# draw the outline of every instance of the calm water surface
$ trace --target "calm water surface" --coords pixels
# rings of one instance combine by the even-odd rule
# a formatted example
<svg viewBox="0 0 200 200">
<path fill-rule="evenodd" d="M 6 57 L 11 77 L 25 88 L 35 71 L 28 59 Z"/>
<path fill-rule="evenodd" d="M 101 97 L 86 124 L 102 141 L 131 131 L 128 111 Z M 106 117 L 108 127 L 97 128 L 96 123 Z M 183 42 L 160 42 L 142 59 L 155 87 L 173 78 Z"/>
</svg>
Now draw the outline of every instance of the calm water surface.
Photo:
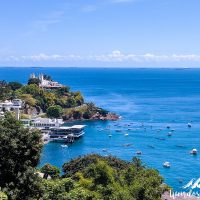
<svg viewBox="0 0 200 200">
<path fill-rule="evenodd" d="M 78 122 L 87 125 L 84 137 L 67 148 L 62 148 L 60 144 L 50 143 L 44 146 L 40 166 L 47 162 L 61 167 L 63 163 L 71 159 L 80 155 L 92 153 L 98 153 L 104 155 L 112 154 L 126 160 L 131 160 L 133 156 L 136 156 L 136 151 L 140 150 L 143 154 L 140 157 L 148 167 L 157 168 L 164 177 L 166 182 L 177 190 L 184 184 L 191 179 L 200 177 L 200 156 L 190 156 L 189 151 L 193 148 L 200 149 L 200 70 L 196 69 L 176 70 L 178 69 L 116 69 L 62 68 L 0 68 L 0 80 L 14 81 L 19 81 L 25 83 L 30 73 L 45 73 L 50 75 L 56 80 L 62 83 L 70 86 L 72 90 L 80 90 L 87 101 L 91 101 L 102 107 L 122 115 L 122 120 L 115 122 L 101 122 L 97 121 L 91 122 Z M 175 130 L 170 138 L 167 135 L 169 130 L 165 127 L 169 125 Z M 168 161 L 172 164 L 170 169 L 165 169 L 162 165 L 164 161 Z M 191 130 L 186 126 L 189 121 L 193 124 Z M 179 178 L 183 179 L 183 184 L 178 183 Z M 115 130 L 120 128 L 121 132 Z M 109 126 L 110 130 L 105 129 Z M 112 137 L 108 137 L 111 133 Z M 162 138 L 166 140 L 157 139 Z M 104 149 L 108 151 L 101 151 Z"/>
</svg>

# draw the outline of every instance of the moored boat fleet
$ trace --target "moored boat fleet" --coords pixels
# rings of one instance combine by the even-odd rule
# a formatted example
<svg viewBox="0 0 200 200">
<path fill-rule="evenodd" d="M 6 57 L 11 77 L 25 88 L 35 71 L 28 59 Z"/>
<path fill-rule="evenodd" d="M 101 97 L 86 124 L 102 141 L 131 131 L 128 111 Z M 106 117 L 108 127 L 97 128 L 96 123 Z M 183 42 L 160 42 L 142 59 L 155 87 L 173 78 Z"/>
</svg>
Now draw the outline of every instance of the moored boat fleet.
<svg viewBox="0 0 200 200">
<path fill-rule="evenodd" d="M 176 132 L 176 130 L 172 128 L 173 127 L 169 124 L 162 128 L 155 128 L 154 130 L 152 125 L 144 125 L 144 123 L 141 123 L 141 125 L 131 122 L 127 124 L 122 124 L 115 122 L 116 123 L 112 125 L 114 126 L 107 126 L 107 127 L 103 129 L 99 126 L 97 128 L 98 131 L 108 131 L 108 137 L 110 138 L 113 136 L 112 133 L 117 132 L 115 133 L 119 135 L 121 133 L 126 137 L 127 137 L 131 136 L 130 131 L 133 131 L 142 130 L 146 132 L 148 129 L 149 126 L 151 130 L 152 131 L 150 132 L 155 131 L 155 133 L 166 132 L 167 130 L 166 136 L 169 136 L 167 137 L 155 137 L 155 139 L 159 140 L 164 141 L 173 136 Z M 198 154 L 198 150 L 195 148 L 194 148 L 187 152 L 193 156 L 195 156 Z M 164 161 L 161 165 L 165 168 L 171 168 L 171 163 L 168 161 Z M 138 149 L 135 153 L 137 156 L 141 156 L 143 153 L 143 151 L 139 150 Z M 132 143 L 130 143 L 122 145 L 123 147 L 127 147 L 132 146 Z M 190 129 L 192 128 L 192 124 L 190 123 L 186 123 L 186 126 Z M 187 148 L 183 145 L 178 145 L 177 143 L 176 147 L 183 148 Z M 146 145 L 150 148 L 155 149 L 155 146 L 151 145 Z M 102 149 L 102 151 L 107 153 L 110 150 L 106 149 Z"/>
</svg>

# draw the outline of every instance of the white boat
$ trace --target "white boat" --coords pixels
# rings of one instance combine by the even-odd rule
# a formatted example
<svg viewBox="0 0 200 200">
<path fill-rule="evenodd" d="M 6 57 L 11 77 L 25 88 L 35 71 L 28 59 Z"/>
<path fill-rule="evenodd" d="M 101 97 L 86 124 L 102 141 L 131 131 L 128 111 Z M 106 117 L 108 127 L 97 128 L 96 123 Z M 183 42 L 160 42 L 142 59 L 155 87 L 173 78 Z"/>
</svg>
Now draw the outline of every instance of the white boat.
<svg viewBox="0 0 200 200">
<path fill-rule="evenodd" d="M 128 136 L 130 134 L 126 133 L 125 132 L 125 136 Z"/>
<path fill-rule="evenodd" d="M 68 148 L 68 145 L 61 145 L 62 148 Z"/>
<path fill-rule="evenodd" d="M 190 129 L 192 127 L 191 123 L 189 123 L 187 124 Z"/>
<path fill-rule="evenodd" d="M 172 132 L 168 132 L 168 136 L 172 136 Z"/>
<path fill-rule="evenodd" d="M 190 154 L 197 155 L 198 151 L 197 149 L 192 149 L 190 152 Z"/>
<path fill-rule="evenodd" d="M 170 168 L 170 162 L 164 162 L 163 165 L 163 167 L 168 168 Z"/>
</svg>

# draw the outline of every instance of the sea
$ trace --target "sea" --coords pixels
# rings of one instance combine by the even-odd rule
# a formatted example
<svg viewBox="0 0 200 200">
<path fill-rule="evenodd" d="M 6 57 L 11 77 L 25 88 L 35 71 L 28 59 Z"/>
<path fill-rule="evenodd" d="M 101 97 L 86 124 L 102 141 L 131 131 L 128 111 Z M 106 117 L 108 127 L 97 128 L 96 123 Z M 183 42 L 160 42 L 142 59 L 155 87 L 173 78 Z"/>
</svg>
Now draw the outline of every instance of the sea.
<svg viewBox="0 0 200 200">
<path fill-rule="evenodd" d="M 121 116 L 121 119 L 117 121 L 79 121 L 74 124 L 82 124 L 86 125 L 85 134 L 82 138 L 64 148 L 58 143 L 48 143 L 43 148 L 41 159 L 39 166 L 50 163 L 61 168 L 64 163 L 79 156 L 94 153 L 100 154 L 104 156 L 113 155 L 125 160 L 131 161 L 134 156 L 139 157 L 147 167 L 157 169 L 164 178 L 165 182 L 177 191 L 181 191 L 183 186 L 192 179 L 198 179 L 200 176 L 200 155 L 193 156 L 189 153 L 194 147 L 200 151 L 200 69 L 148 69 L 104 68 L 44 68 L 29 67 L 23 68 L 9 67 L 2 67 L 0 70 L 0 80 L 13 81 L 18 81 L 25 84 L 30 74 L 34 72 L 37 76 L 40 73 L 48 74 L 55 80 L 70 87 L 74 91 L 81 91 L 87 102 L 93 102 L 100 107 L 104 108 Z M 164 168 L 163 163 L 167 161 L 171 164 L 171 168 Z M 187 123 L 191 123 L 192 127 L 188 128 Z M 142 151 L 141 155 L 137 155 L 137 151 Z M 170 137 L 168 132 L 172 132 Z"/>
</svg>

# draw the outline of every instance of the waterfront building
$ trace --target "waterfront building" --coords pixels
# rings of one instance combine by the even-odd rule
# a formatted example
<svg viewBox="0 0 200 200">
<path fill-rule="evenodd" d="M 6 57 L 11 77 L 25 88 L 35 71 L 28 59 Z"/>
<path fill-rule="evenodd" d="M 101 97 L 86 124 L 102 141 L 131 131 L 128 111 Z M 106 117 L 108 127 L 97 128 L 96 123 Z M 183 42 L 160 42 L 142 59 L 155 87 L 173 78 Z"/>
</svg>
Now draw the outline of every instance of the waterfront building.
<svg viewBox="0 0 200 200">
<path fill-rule="evenodd" d="M 64 123 L 62 119 L 55 119 L 45 118 L 37 117 L 39 118 L 31 119 L 23 119 L 21 120 L 24 125 L 24 126 L 28 126 L 40 129 L 48 129 L 52 127 L 59 127 Z"/>
</svg>

